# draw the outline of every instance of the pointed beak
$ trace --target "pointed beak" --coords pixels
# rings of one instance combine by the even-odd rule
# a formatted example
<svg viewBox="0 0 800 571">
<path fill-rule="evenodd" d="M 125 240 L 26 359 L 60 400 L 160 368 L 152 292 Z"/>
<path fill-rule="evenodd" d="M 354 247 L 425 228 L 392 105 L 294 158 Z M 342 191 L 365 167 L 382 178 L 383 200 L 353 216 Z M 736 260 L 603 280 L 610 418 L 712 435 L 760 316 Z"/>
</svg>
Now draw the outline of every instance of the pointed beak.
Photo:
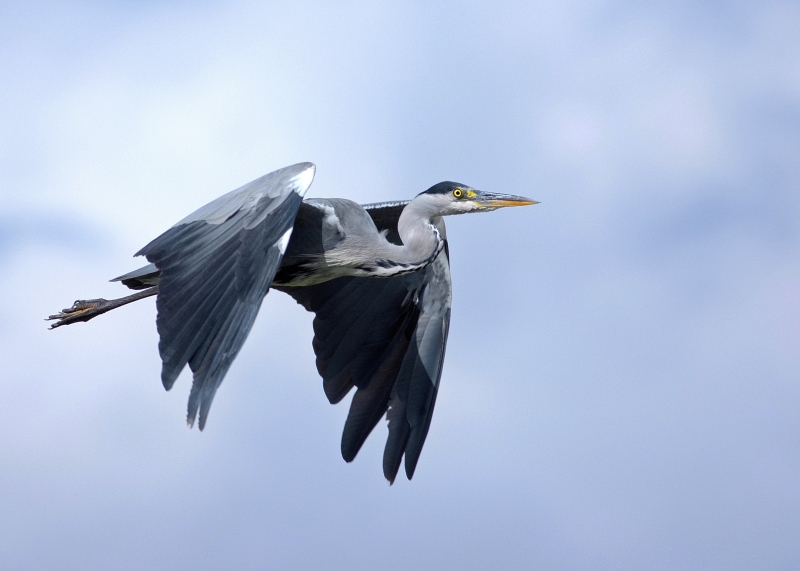
<svg viewBox="0 0 800 571">
<path fill-rule="evenodd" d="M 524 206 L 538 204 L 539 202 L 529 198 L 513 195 L 484 192 L 477 192 L 473 200 L 481 209 L 492 210 L 499 208 L 508 207 Z"/>
</svg>

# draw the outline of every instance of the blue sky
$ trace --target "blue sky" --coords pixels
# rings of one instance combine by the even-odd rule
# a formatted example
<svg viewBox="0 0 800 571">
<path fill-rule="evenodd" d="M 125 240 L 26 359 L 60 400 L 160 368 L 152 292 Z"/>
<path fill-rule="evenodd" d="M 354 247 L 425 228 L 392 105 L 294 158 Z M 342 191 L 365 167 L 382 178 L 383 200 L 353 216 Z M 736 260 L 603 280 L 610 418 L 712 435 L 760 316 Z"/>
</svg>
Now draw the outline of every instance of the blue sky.
<svg viewBox="0 0 800 571">
<path fill-rule="evenodd" d="M 790 2 L 648 4 L 589 2 L 416 3 L 37 3 L 0 5 L 0 293 L 0 567 L 7 569 L 496 569 L 613 570 L 796 569 L 800 563 L 800 35 L 800 8 Z M 342 196 L 363 202 L 410 197 L 440 180 L 457 180 L 481 189 L 533 196 L 540 206 L 448 220 L 454 287 L 452 327 L 436 413 L 414 480 L 387 486 L 380 473 L 385 426 L 379 425 L 352 465 L 341 461 L 338 445 L 347 405 L 329 406 L 314 367 L 310 316 L 285 295 L 270 293 L 247 343 L 217 394 L 205 432 L 185 428 L 186 373 L 167 394 L 160 385 L 154 303 L 149 299 L 83 324 L 48 332 L 42 318 L 78 299 L 125 294 L 107 280 L 138 266 L 131 254 L 183 216 L 217 196 L 274 169 L 306 159 L 319 167 L 309 196 Z"/>
</svg>

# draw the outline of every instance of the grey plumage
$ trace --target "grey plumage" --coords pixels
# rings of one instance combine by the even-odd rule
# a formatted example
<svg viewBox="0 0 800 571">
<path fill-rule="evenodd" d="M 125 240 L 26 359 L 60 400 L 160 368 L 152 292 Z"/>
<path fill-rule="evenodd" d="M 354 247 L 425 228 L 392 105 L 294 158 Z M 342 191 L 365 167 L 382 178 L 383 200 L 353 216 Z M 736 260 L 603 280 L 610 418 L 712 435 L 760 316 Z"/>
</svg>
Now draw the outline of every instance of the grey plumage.
<svg viewBox="0 0 800 571">
<path fill-rule="evenodd" d="M 443 365 L 451 313 L 451 285 L 447 239 L 442 216 L 536 203 L 523 197 L 485 193 L 457 183 L 441 182 L 412 200 L 361 206 L 347 199 L 302 199 L 313 179 L 315 166 L 307 162 L 275 171 L 221 197 L 189 215 L 137 252 L 151 263 L 114 280 L 141 292 L 122 300 L 83 300 L 51 318 L 59 320 L 53 327 L 86 320 L 121 305 L 157 293 L 157 325 L 164 387 L 169 390 L 186 364 L 194 372 L 186 419 L 203 429 L 215 393 L 251 329 L 262 302 L 270 288 L 285 292 L 315 315 L 313 347 L 325 394 L 335 404 L 356 387 L 342 436 L 341 451 L 344 459 L 351 462 L 376 424 L 386 414 L 389 432 L 382 465 L 385 477 L 393 483 L 404 456 L 406 477 L 413 476 L 431 421 Z"/>
</svg>

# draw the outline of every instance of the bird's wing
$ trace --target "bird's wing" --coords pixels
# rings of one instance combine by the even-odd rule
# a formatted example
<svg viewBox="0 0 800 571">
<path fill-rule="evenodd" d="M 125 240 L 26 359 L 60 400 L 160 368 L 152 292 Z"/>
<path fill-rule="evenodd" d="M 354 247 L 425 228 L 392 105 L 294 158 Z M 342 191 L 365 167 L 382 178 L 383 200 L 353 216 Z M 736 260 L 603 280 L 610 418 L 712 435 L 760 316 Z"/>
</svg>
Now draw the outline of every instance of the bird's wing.
<svg viewBox="0 0 800 571">
<path fill-rule="evenodd" d="M 157 305 L 157 329 L 160 337 L 159 350 L 162 361 L 162 382 L 168 391 L 187 362 L 193 372 L 193 384 L 188 405 L 187 421 L 192 424 L 199 413 L 199 428 L 203 429 L 215 392 L 250 331 L 263 298 L 267 292 L 286 248 L 303 195 L 312 182 L 315 168 L 312 163 L 301 163 L 268 174 L 213 201 L 182 220 L 139 251 L 136 255 L 144 255 L 159 270 Z"/>
<path fill-rule="evenodd" d="M 450 316 L 451 288 L 448 254 L 446 247 L 433 263 L 424 269 L 392 278 L 339 278 L 309 287 L 277 287 L 293 297 L 308 310 L 315 313 L 313 346 L 325 392 L 331 403 L 339 402 L 353 386 L 357 387 L 342 435 L 342 455 L 347 462 L 353 460 L 370 432 L 388 409 L 389 433 L 384 454 L 384 474 L 390 482 L 394 481 L 404 454 L 407 478 L 412 477 L 429 427 L 441 374 Z M 370 205 L 366 208 L 380 230 L 386 230 L 390 240 L 400 243 L 396 225 L 405 202 L 386 205 Z"/>
</svg>

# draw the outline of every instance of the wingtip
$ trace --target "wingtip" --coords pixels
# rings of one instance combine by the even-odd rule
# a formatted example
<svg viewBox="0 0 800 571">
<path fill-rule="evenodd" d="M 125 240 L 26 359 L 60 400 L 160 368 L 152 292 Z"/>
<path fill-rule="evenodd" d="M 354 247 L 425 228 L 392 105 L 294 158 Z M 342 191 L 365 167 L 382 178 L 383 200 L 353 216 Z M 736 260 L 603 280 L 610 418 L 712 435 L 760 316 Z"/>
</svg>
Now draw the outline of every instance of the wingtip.
<svg viewBox="0 0 800 571">
<path fill-rule="evenodd" d="M 205 419 L 201 417 L 201 418 L 197 419 L 196 414 L 194 416 L 191 412 L 187 414 L 186 421 L 187 425 L 190 429 L 194 428 L 195 420 L 199 420 L 197 424 L 198 428 L 201 432 L 204 430 L 205 424 Z"/>
<path fill-rule="evenodd" d="M 406 475 L 409 482 L 413 478 L 417 464 L 419 458 L 418 455 L 409 455 L 408 451 L 407 449 L 405 456 L 405 467 L 404 465 Z"/>
<path fill-rule="evenodd" d="M 358 453 L 359 449 L 354 449 L 351 442 L 346 442 L 344 438 L 345 435 L 343 433 L 343 438 L 341 443 L 340 448 L 341 455 L 345 462 L 350 463 L 354 460 Z"/>
</svg>

